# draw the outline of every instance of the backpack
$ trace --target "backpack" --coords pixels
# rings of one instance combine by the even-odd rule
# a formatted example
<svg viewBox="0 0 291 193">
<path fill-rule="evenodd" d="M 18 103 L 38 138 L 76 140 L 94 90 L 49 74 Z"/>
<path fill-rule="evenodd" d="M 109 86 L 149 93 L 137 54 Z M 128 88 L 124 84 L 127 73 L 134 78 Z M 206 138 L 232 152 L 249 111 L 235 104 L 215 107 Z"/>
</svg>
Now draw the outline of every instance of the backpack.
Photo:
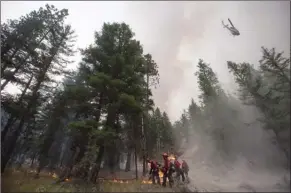
<svg viewBox="0 0 291 193">
<path fill-rule="evenodd" d="M 153 161 L 152 160 L 151 166 L 153 169 L 157 169 L 158 167 L 157 162 Z"/>
<path fill-rule="evenodd" d="M 185 162 L 182 163 L 182 168 L 187 171 L 189 170 L 189 167 L 187 163 Z"/>
<path fill-rule="evenodd" d="M 169 171 L 171 172 L 175 172 L 175 166 L 171 161 L 170 164 Z"/>
<path fill-rule="evenodd" d="M 176 168 L 180 168 L 181 165 L 179 161 L 177 160 L 175 160 L 174 163 Z"/>
</svg>

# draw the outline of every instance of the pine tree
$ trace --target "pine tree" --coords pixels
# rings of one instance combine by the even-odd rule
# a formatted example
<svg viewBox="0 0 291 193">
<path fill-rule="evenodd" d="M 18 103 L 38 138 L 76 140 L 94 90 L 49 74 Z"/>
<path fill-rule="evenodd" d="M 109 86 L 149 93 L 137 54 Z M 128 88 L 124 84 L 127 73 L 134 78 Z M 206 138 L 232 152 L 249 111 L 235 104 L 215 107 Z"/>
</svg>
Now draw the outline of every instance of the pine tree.
<svg viewBox="0 0 291 193">
<path fill-rule="evenodd" d="M 47 99 L 46 95 L 52 90 L 50 88 L 55 81 L 50 76 L 66 73 L 64 70 L 66 65 L 70 62 L 63 58 L 72 54 L 71 44 L 74 38 L 73 33 L 74 33 L 69 25 L 65 25 L 63 21 L 65 16 L 67 15 L 67 9 L 60 12 L 53 7 L 47 6 L 47 12 L 44 11 L 44 14 L 48 12 L 52 14 L 47 17 L 50 23 L 52 18 L 50 17 L 56 18 L 57 25 L 54 26 L 54 29 L 45 29 L 50 32 L 44 38 L 46 43 L 42 44 L 37 51 L 38 55 L 34 55 L 32 59 L 34 63 L 33 71 L 35 74 L 34 76 L 35 80 L 31 83 L 30 88 L 31 92 L 27 96 L 26 106 L 22 110 L 19 117 L 19 123 L 13 133 L 8 143 L 4 145 L 3 160 L 1 166 L 2 173 L 4 170 L 6 165 L 10 158 L 15 146 L 17 140 L 22 131 L 24 126 L 26 122 L 30 121 L 37 113 L 37 108 Z M 16 73 L 18 68 L 16 67 L 13 73 Z M 16 116 L 11 115 L 12 118 Z M 11 125 L 11 123 L 6 123 Z M 55 17 L 52 16 L 55 14 Z M 14 118 L 11 119 L 14 121 Z"/>
<path fill-rule="evenodd" d="M 262 118 L 258 119 L 264 124 L 265 129 L 274 131 L 276 142 L 285 153 L 288 159 L 290 159 L 290 147 L 286 144 L 290 144 L 290 119 L 288 118 L 290 114 L 290 77 L 287 72 L 290 70 L 290 60 L 282 56 L 283 53 L 276 53 L 274 49 L 269 50 L 265 48 L 262 48 L 263 56 L 261 61 L 260 59 L 260 69 L 256 70 L 252 65 L 245 63 L 237 64 L 233 62 L 228 62 L 228 67 L 235 77 L 235 80 L 238 84 L 240 88 L 241 99 L 248 105 L 254 105 L 262 112 Z"/>
</svg>

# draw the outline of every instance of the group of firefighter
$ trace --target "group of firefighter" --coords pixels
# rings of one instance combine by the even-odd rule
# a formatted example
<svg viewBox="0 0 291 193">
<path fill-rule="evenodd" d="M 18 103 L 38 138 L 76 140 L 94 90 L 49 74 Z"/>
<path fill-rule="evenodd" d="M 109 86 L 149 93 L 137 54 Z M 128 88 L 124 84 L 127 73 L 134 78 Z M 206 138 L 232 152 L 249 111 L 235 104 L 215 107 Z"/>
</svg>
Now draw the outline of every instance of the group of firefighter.
<svg viewBox="0 0 291 193">
<path fill-rule="evenodd" d="M 166 187 L 167 181 L 168 179 L 169 185 L 171 188 L 174 182 L 174 176 L 179 182 L 182 176 L 182 181 L 185 182 L 186 178 L 188 181 L 188 177 L 189 167 L 185 160 L 184 161 L 183 159 L 181 164 L 175 155 L 174 158 L 174 162 L 171 162 L 167 153 L 163 153 L 162 155 L 163 159 L 163 165 L 162 165 L 156 161 L 148 159 L 147 160 L 147 161 L 150 165 L 150 170 L 149 174 L 153 184 L 156 184 L 157 179 L 157 183 L 161 185 L 159 174 L 160 170 L 163 174 L 162 182 L 162 186 Z M 177 175 L 173 176 L 174 172 Z"/>
</svg>

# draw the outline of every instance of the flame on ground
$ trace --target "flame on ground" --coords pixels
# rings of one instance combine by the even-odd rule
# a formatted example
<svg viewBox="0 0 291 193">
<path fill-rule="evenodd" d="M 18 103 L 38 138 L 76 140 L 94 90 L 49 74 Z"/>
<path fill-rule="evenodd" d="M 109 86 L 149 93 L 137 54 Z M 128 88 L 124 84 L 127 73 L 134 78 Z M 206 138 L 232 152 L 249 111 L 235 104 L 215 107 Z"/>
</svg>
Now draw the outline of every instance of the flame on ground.
<svg viewBox="0 0 291 193">
<path fill-rule="evenodd" d="M 115 180 L 110 180 L 110 182 L 123 184 L 125 183 L 126 184 L 130 183 L 126 180 L 121 180 L 113 179 Z"/>
<path fill-rule="evenodd" d="M 49 174 L 51 177 L 55 179 L 59 177 L 58 176 L 56 173 L 53 173 L 49 172 Z M 69 182 L 70 180 L 71 179 L 67 178 L 63 181 Z"/>
<path fill-rule="evenodd" d="M 124 184 L 128 184 L 130 182 L 127 180 L 121 180 L 115 179 L 113 180 L 109 180 L 109 182 L 114 183 Z M 145 184 L 152 184 L 152 181 L 150 180 L 142 180 L 142 182 L 140 183 Z"/>
<path fill-rule="evenodd" d="M 55 174 L 57 173 L 49 173 L 49 176 L 50 174 L 53 178 L 57 178 L 59 177 Z"/>
<path fill-rule="evenodd" d="M 164 176 L 162 171 L 159 171 L 159 177 L 162 178 L 164 177 L 162 176 Z"/>
<path fill-rule="evenodd" d="M 142 184 L 152 184 L 152 181 L 148 180 L 144 180 L 143 179 Z"/>
</svg>

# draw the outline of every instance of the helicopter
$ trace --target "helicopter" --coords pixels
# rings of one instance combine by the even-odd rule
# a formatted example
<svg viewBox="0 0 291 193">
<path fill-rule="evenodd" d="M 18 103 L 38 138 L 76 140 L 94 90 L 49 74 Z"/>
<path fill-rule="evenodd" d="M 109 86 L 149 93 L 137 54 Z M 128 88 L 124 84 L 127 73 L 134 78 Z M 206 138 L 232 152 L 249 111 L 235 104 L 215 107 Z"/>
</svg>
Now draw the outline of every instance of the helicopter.
<svg viewBox="0 0 291 193">
<path fill-rule="evenodd" d="M 231 25 L 231 27 L 229 27 L 228 24 L 225 25 L 222 19 L 222 24 L 224 28 L 226 28 L 230 31 L 233 36 L 239 36 L 240 34 L 240 33 L 234 26 L 229 18 L 228 19 L 228 20 Z"/>
</svg>

